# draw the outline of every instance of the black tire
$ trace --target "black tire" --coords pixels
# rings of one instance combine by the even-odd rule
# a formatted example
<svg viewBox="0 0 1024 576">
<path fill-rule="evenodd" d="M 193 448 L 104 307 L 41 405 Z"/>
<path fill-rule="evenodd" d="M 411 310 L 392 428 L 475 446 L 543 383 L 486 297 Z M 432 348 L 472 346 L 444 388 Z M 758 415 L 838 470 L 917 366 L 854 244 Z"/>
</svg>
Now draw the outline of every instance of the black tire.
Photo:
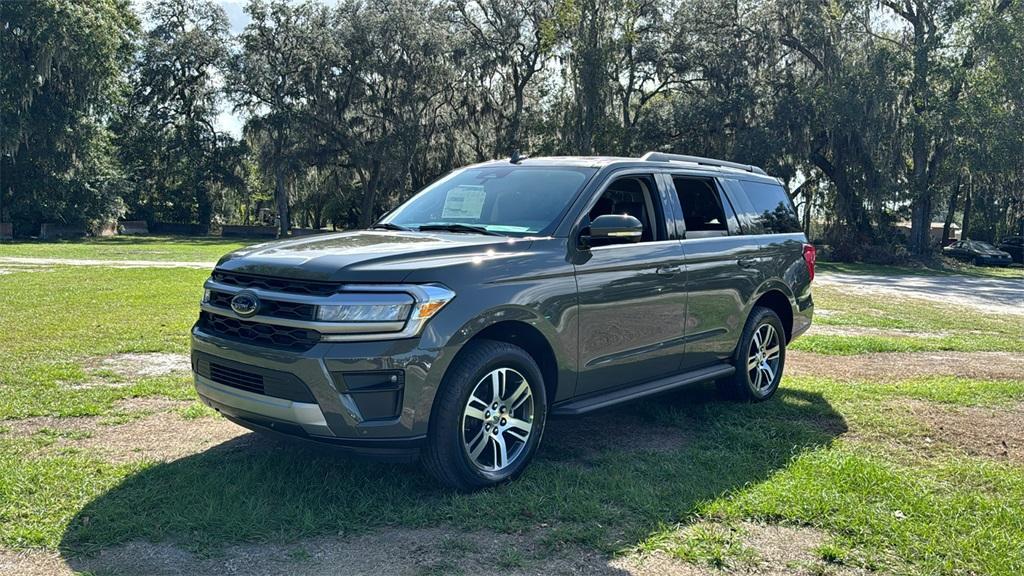
<svg viewBox="0 0 1024 576">
<path fill-rule="evenodd" d="M 736 370 L 733 376 L 716 381 L 719 388 L 728 398 L 749 402 L 758 402 L 767 400 L 773 396 L 777 390 L 783 374 L 786 354 L 786 336 L 779 316 L 769 308 L 759 306 L 752 309 L 745 325 L 733 359 Z M 761 382 L 759 386 L 756 379 L 747 368 L 752 352 L 752 346 L 755 336 L 765 333 L 764 326 L 770 326 L 777 336 L 778 357 L 771 380 L 768 380 L 765 372 L 761 373 Z"/>
<path fill-rule="evenodd" d="M 421 458 L 424 466 L 440 483 L 460 491 L 471 491 L 513 480 L 521 474 L 536 452 L 542 436 L 547 412 L 547 399 L 545 385 L 540 369 L 532 357 L 522 348 L 508 343 L 488 340 L 477 340 L 467 344 L 446 373 L 434 403 L 427 442 Z M 523 377 L 528 385 L 532 399 L 532 427 L 521 449 L 505 468 L 495 471 L 483 470 L 471 456 L 466 446 L 464 413 L 472 395 L 485 376 L 501 368 L 510 369 Z M 484 436 L 482 440 L 490 445 L 497 452 L 490 437 Z"/>
</svg>

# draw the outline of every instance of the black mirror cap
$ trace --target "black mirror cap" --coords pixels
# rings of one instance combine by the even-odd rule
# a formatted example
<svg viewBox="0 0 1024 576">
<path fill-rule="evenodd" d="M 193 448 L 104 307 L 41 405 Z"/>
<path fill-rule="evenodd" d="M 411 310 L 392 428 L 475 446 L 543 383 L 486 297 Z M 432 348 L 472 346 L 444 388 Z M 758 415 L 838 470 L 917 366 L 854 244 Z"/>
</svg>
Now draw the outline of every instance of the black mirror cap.
<svg viewBox="0 0 1024 576">
<path fill-rule="evenodd" d="M 635 243 L 640 241 L 643 233 L 643 225 L 636 217 L 625 214 L 607 214 L 596 217 L 583 232 L 581 239 L 582 243 L 587 246 L 597 243 L 605 244 L 610 243 Z"/>
</svg>

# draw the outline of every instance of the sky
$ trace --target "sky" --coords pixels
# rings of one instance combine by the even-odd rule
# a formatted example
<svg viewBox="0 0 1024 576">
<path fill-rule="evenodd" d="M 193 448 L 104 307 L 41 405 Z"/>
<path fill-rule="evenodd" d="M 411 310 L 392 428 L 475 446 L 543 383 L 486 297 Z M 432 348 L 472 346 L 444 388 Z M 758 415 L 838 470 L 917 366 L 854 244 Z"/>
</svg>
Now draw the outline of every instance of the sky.
<svg viewBox="0 0 1024 576">
<path fill-rule="evenodd" d="M 250 20 L 249 16 L 244 10 L 244 0 L 215 0 L 225 11 L 229 21 L 229 30 L 232 35 L 238 35 Z M 237 138 L 241 138 L 244 118 L 232 111 L 229 103 L 224 102 L 215 122 L 216 129 L 226 132 Z"/>
<path fill-rule="evenodd" d="M 229 30 L 232 35 L 238 35 L 248 23 L 250 19 L 244 8 L 247 0 L 213 0 L 224 9 L 229 21 Z M 214 123 L 217 130 L 229 133 L 236 138 L 241 138 L 244 118 L 231 110 L 231 104 L 227 102 L 222 102 L 220 111 Z M 142 19 L 145 28 L 146 22 L 144 15 L 146 6 L 150 0 L 132 0 L 133 8 Z"/>
</svg>

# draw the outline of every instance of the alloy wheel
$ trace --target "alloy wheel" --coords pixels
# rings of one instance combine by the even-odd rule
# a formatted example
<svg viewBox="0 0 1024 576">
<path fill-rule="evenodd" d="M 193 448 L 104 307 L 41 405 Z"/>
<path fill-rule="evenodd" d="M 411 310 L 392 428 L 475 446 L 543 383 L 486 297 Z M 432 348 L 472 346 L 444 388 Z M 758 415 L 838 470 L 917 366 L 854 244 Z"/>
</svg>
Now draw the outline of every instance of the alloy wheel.
<svg viewBox="0 0 1024 576">
<path fill-rule="evenodd" d="M 534 415 L 534 401 L 530 384 L 520 372 L 508 367 L 493 369 L 476 384 L 467 401 L 462 417 L 462 437 L 464 448 L 475 466 L 486 472 L 499 472 L 511 466 L 524 453 L 532 432 Z"/>
<path fill-rule="evenodd" d="M 765 323 L 758 327 L 753 336 L 748 353 L 747 365 L 749 380 L 757 392 L 762 393 L 770 392 L 779 369 L 781 354 L 781 349 L 778 331 L 771 324 Z"/>
</svg>

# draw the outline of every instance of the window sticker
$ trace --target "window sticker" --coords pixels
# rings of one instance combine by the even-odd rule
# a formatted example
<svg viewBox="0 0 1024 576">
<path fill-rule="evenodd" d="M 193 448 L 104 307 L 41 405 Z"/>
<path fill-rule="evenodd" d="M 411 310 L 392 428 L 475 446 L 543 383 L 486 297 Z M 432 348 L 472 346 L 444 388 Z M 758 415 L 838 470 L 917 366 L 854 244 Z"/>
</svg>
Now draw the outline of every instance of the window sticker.
<svg viewBox="0 0 1024 576">
<path fill-rule="evenodd" d="M 481 216 L 486 193 L 482 185 L 461 185 L 448 190 L 442 212 L 442 219 L 470 219 L 479 220 Z"/>
</svg>

